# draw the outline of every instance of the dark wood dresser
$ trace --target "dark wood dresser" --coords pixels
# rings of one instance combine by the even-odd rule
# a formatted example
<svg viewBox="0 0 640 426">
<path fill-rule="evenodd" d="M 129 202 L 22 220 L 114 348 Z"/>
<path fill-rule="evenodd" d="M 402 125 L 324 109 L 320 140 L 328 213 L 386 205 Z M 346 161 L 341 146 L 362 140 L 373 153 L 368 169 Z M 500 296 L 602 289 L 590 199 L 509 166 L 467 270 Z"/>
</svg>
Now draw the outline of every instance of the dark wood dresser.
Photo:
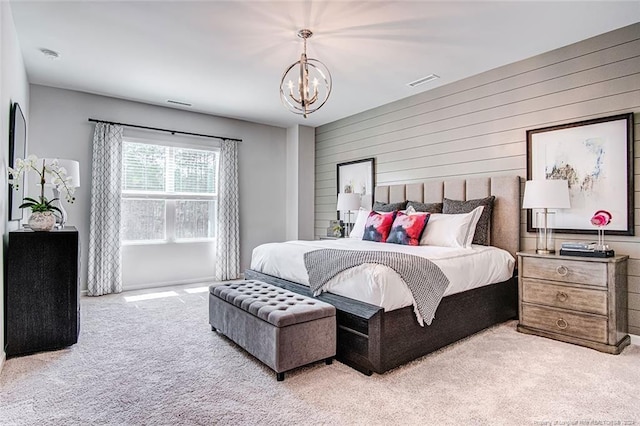
<svg viewBox="0 0 640 426">
<path fill-rule="evenodd" d="M 518 331 L 533 334 L 584 346 L 604 352 L 618 354 L 630 343 L 630 337 L 627 333 L 627 256 L 618 256 L 607 258 L 600 258 L 536 254 L 535 252 L 518 252 L 519 274 L 519 318 Z"/>
<path fill-rule="evenodd" d="M 6 271 L 4 291 L 5 332 L 5 350 L 7 357 L 63 348 L 76 343 L 78 339 L 80 323 L 79 280 L 79 240 L 78 231 L 71 226 L 63 229 L 46 232 L 36 232 L 29 230 L 22 230 L 9 232 L 5 267 Z"/>
</svg>

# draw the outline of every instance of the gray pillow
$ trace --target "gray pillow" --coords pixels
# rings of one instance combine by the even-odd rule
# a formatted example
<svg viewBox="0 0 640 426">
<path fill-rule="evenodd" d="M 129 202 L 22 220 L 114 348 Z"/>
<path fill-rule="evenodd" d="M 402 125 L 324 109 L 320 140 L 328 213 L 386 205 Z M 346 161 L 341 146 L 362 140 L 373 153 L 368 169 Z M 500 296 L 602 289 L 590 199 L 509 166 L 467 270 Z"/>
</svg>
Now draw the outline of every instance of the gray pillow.
<svg viewBox="0 0 640 426">
<path fill-rule="evenodd" d="M 463 201 L 457 200 L 453 200 L 445 198 L 443 204 L 443 213 L 448 214 L 453 214 L 468 213 L 479 206 L 484 206 L 484 208 L 477 225 L 472 243 L 486 246 L 490 245 L 490 230 L 493 204 L 495 200 L 495 196 L 491 196 L 486 198 Z"/>
<path fill-rule="evenodd" d="M 417 213 L 419 212 L 442 213 L 443 209 L 443 203 L 424 203 L 413 201 L 407 201 L 407 210 L 411 205 Z"/>
<path fill-rule="evenodd" d="M 372 210 L 380 212 L 391 212 L 401 210 L 405 210 L 406 208 L 407 202 L 405 201 L 397 203 L 384 203 L 376 201 L 373 206 Z"/>
</svg>

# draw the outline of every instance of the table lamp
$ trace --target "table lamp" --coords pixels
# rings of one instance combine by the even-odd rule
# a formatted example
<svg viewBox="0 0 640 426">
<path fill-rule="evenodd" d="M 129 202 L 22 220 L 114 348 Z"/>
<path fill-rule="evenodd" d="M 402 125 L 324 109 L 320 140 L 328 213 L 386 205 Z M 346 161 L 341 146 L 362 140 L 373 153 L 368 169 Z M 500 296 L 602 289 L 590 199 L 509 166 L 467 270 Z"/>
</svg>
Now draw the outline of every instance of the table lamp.
<svg viewBox="0 0 640 426">
<path fill-rule="evenodd" d="M 66 169 L 66 176 L 71 178 L 70 186 L 76 188 L 80 187 L 80 181 L 79 162 L 74 160 L 64 159 L 57 159 L 59 167 Z M 67 213 L 64 207 L 64 203 L 62 201 L 60 192 L 52 182 L 53 180 L 53 176 L 49 174 L 45 175 L 46 181 L 45 185 L 52 188 L 54 198 L 58 198 L 58 207 L 61 211 L 61 216 L 59 220 L 56 224 L 56 228 L 61 229 L 65 226 L 67 219 Z M 47 165 L 55 160 L 52 158 L 47 158 L 45 161 Z"/>
<path fill-rule="evenodd" d="M 337 210 L 340 211 L 347 211 L 347 220 L 345 232 L 345 236 L 349 236 L 351 225 L 351 210 L 359 210 L 361 203 L 361 198 L 360 194 L 354 193 L 338 193 Z"/>
<path fill-rule="evenodd" d="M 537 237 L 536 242 L 536 253 L 541 254 L 550 254 L 555 252 L 555 246 L 553 238 L 553 228 L 550 220 L 556 212 L 549 212 L 548 209 L 570 208 L 570 203 L 568 185 L 567 180 L 557 180 L 533 180 L 525 182 L 525 188 L 523 202 L 523 209 L 543 209 L 543 212 L 536 212 Z"/>
</svg>

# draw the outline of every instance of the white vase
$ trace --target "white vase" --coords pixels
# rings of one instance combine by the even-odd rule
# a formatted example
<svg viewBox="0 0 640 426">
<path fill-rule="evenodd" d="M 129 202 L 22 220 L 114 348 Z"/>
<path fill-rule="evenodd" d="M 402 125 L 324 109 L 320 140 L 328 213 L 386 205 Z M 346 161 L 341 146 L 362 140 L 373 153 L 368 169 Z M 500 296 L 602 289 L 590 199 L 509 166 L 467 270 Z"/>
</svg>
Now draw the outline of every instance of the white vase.
<svg viewBox="0 0 640 426">
<path fill-rule="evenodd" d="M 28 221 L 30 228 L 34 231 L 51 231 L 55 225 L 56 221 L 55 216 L 51 211 L 47 211 L 43 212 L 33 212 Z"/>
</svg>

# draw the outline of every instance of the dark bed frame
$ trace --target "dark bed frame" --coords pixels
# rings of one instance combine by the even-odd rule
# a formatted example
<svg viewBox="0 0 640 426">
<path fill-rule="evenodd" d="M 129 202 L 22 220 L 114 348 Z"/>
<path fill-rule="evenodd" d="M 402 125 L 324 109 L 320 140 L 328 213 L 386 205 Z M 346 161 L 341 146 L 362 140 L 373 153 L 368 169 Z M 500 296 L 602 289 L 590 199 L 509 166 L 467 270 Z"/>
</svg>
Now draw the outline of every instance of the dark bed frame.
<svg viewBox="0 0 640 426">
<path fill-rule="evenodd" d="M 317 298 L 335 306 L 337 311 L 337 359 L 364 374 L 383 373 L 489 327 L 517 317 L 517 285 L 515 276 L 507 281 L 459 293 L 443 298 L 436 312 L 432 325 L 421 327 L 418 323 L 412 306 L 386 312 L 380 307 L 330 293 L 322 293 Z M 254 279 L 270 283 L 307 296 L 312 296 L 309 287 L 251 270 L 246 270 L 245 279 Z"/>
<path fill-rule="evenodd" d="M 329 293 L 322 293 L 318 298 L 334 305 L 337 310 L 337 359 L 366 374 L 385 372 L 494 325 L 517 317 L 517 273 L 512 278 L 502 283 L 492 284 L 445 297 L 438 306 L 432 325 L 421 327 L 418 323 L 412 306 L 386 312 L 380 307 Z M 456 200 L 467 200 L 495 196 L 491 224 L 491 245 L 506 250 L 515 257 L 519 248 L 521 211 L 520 206 L 521 179 L 517 176 L 499 176 L 449 180 L 434 180 L 418 183 L 375 186 L 375 201 L 391 203 L 409 200 L 430 203 L 441 202 L 446 198 Z M 251 270 L 247 270 L 244 278 L 261 280 L 309 296 L 310 292 L 307 286 Z"/>
</svg>

